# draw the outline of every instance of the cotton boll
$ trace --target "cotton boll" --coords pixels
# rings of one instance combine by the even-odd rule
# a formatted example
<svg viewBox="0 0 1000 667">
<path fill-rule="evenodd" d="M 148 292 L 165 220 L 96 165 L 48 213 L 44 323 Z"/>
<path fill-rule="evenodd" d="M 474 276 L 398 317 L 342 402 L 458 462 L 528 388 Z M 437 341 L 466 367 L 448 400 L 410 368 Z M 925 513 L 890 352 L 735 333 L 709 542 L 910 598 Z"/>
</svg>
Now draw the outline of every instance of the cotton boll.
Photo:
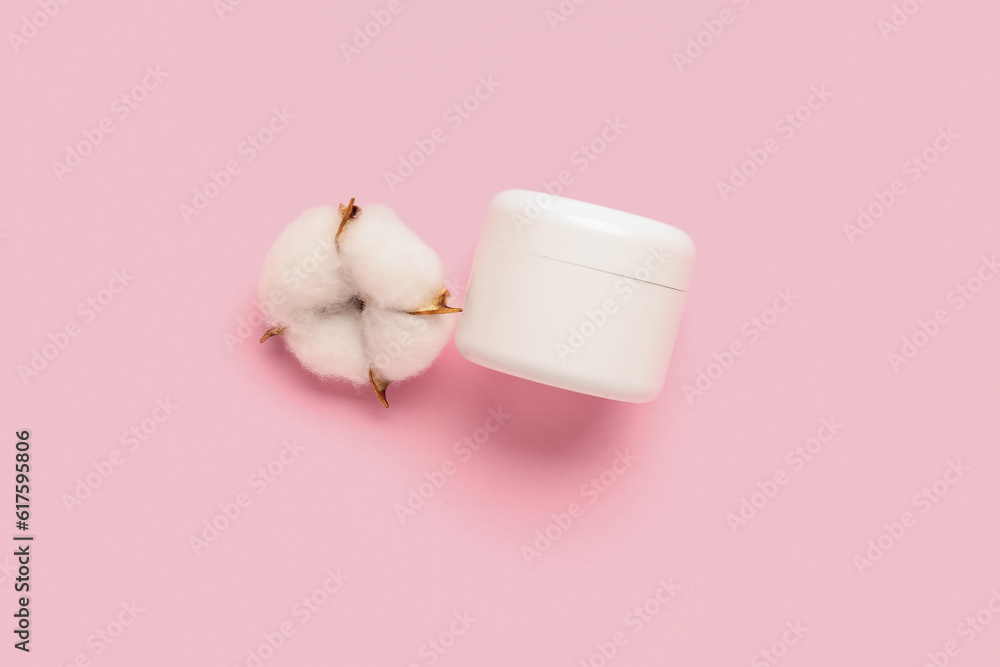
<svg viewBox="0 0 1000 667">
<path fill-rule="evenodd" d="M 442 351 L 457 321 L 447 315 L 461 311 L 446 304 L 448 293 L 443 284 L 443 266 L 439 258 L 383 204 L 359 209 L 353 200 L 336 210 L 328 205 L 307 210 L 282 232 L 266 257 L 258 289 L 268 328 L 260 342 L 282 335 L 289 349 L 306 369 L 323 378 L 337 377 L 358 384 L 370 383 L 381 403 L 387 407 L 386 390 L 389 384 L 419 374 L 428 368 Z"/>
<path fill-rule="evenodd" d="M 409 311 L 416 310 L 430 303 L 441 289 L 444 277 L 443 265 L 434 250 L 425 245 L 418 236 L 403 224 L 392 210 L 384 205 L 370 205 L 363 208 L 357 218 L 351 220 L 339 238 L 340 255 L 347 276 L 365 302 L 379 308 L 390 310 Z"/>
<path fill-rule="evenodd" d="M 456 318 L 444 315 L 416 315 L 367 307 L 361 314 L 365 338 L 364 348 L 369 362 L 383 379 L 394 382 L 416 375 L 427 369 L 440 354 L 457 322 Z"/>
<path fill-rule="evenodd" d="M 361 311 L 353 307 L 346 307 L 336 311 L 315 313 L 300 319 L 283 333 L 290 350 L 308 370 L 322 377 L 336 376 L 357 384 L 369 383 L 369 366 L 364 349 Z"/>
<path fill-rule="evenodd" d="M 337 252 L 334 238 L 342 218 L 333 206 L 319 206 L 305 211 L 280 234 L 268 253 L 258 286 L 258 295 L 268 324 L 274 326 L 288 326 L 316 308 L 339 306 L 351 300 L 354 290 L 342 270 L 342 260 Z"/>
</svg>

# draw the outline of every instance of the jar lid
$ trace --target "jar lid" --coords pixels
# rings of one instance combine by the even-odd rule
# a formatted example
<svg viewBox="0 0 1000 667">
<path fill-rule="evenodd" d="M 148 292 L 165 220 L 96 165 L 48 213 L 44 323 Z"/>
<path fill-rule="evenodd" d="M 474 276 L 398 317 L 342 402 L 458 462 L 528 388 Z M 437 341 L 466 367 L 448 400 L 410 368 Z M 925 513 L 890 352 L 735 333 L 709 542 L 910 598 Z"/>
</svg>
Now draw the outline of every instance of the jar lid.
<svg viewBox="0 0 1000 667">
<path fill-rule="evenodd" d="M 480 242 L 524 252 L 686 292 L 689 283 L 695 253 L 693 241 L 685 232 L 666 223 L 605 207 L 557 196 L 520 189 L 510 189 L 497 194 L 488 205 L 485 224 Z"/>
</svg>

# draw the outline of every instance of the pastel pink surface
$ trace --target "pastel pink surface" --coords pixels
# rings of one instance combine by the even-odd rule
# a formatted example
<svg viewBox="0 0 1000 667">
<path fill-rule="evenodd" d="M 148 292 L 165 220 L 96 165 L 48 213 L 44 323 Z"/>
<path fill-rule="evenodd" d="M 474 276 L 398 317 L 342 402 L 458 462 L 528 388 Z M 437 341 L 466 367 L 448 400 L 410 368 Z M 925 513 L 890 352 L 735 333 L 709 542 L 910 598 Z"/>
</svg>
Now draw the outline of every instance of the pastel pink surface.
<svg viewBox="0 0 1000 667">
<path fill-rule="evenodd" d="M 15 2 L 0 11 L 8 40 L 2 68 L 0 306 L 5 314 L 0 382 L 0 489 L 13 536 L 15 431 L 31 431 L 31 653 L 14 650 L 15 558 L 0 555 L 0 607 L 6 620 L 2 664 L 220 665 L 536 665 L 773 664 L 761 651 L 787 665 L 901 664 L 995 665 L 1000 654 L 1000 591 L 998 447 L 1000 284 L 990 269 L 1000 247 L 996 191 L 1000 107 L 997 3 L 840 2 L 457 2 L 339 3 L 222 3 Z M 366 390 L 316 381 L 276 342 L 256 344 L 255 287 L 263 256 L 281 229 L 307 207 L 348 201 L 387 203 L 441 255 L 460 302 L 486 202 L 506 187 L 541 189 L 566 172 L 565 195 L 676 224 L 693 236 L 699 256 L 666 389 L 652 404 L 617 404 L 522 381 L 467 363 L 450 345 L 429 372 L 390 389 L 388 411 Z M 69 174 L 52 167 L 107 118 L 113 127 Z M 21 370 L 72 322 L 79 329 L 35 376 Z M 83 501 L 66 502 L 118 450 L 121 463 Z M 386 179 L 438 129 L 443 138 L 409 175 Z M 374 16 L 392 19 L 349 59 L 342 50 Z M 122 270 L 134 278 L 98 311 L 87 305 Z M 399 518 L 411 492 L 444 479 L 421 507 Z M 273 142 L 252 151 L 240 146 L 272 121 Z M 891 204 L 865 228 L 850 226 L 880 199 Z M 145 79 L 149 87 L 131 109 L 115 101 Z M 481 98 L 464 117 L 448 111 L 478 89 Z M 225 528 L 199 548 L 191 544 L 213 520 Z M 178 405 L 163 422 L 151 421 L 159 399 Z M 276 477 L 259 474 L 294 440 Z M 130 625 L 115 627 L 124 604 L 142 609 Z M 347 579 L 334 594 L 321 587 L 337 568 Z M 486 440 L 491 412 L 511 415 Z M 793 305 L 770 313 L 780 290 Z M 145 423 L 144 441 L 122 438 Z"/>
</svg>

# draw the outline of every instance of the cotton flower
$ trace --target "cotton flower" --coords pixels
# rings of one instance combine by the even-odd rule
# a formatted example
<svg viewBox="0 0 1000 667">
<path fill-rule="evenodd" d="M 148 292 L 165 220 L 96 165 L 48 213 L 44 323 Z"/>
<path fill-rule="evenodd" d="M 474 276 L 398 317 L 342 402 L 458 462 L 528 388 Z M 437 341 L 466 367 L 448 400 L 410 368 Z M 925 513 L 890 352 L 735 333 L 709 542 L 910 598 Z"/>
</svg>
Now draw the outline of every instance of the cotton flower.
<svg viewBox="0 0 1000 667">
<path fill-rule="evenodd" d="M 279 334 L 303 366 L 322 378 L 340 378 L 356 384 L 371 383 L 383 405 L 388 406 L 384 391 L 388 385 L 424 372 L 438 357 L 454 328 L 455 318 L 438 316 L 462 311 L 446 304 L 450 292 L 443 287 L 444 271 L 440 258 L 385 205 L 371 205 L 363 211 L 351 202 L 343 207 L 322 206 L 306 210 L 280 234 L 266 257 L 257 290 L 268 327 L 260 342 Z"/>
</svg>

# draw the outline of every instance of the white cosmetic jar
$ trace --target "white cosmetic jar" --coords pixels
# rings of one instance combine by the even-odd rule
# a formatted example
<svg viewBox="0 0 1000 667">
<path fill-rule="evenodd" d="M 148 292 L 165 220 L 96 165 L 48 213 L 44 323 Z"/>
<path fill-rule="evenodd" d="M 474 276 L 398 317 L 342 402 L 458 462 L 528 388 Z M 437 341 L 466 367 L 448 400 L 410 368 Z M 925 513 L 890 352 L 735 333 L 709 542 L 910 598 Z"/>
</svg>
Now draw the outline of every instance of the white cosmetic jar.
<svg viewBox="0 0 1000 667">
<path fill-rule="evenodd" d="M 455 338 L 456 346 L 463 356 L 474 363 L 518 377 L 590 395 L 630 402 L 649 402 L 659 395 L 663 387 L 693 266 L 694 246 L 688 234 L 668 224 L 601 206 L 527 190 L 505 190 L 490 202 L 475 256 Z"/>
</svg>

